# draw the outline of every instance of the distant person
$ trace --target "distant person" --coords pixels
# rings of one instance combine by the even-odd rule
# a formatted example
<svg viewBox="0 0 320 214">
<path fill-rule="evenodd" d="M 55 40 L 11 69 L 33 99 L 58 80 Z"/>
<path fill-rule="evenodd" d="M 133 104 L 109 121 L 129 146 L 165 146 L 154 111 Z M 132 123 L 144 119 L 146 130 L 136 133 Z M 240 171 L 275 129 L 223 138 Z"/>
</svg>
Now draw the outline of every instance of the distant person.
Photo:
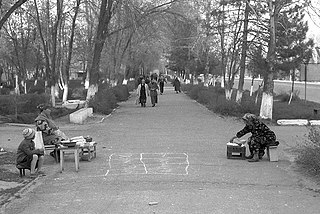
<svg viewBox="0 0 320 214">
<path fill-rule="evenodd" d="M 266 147 L 272 145 L 278 145 L 279 143 L 280 142 L 276 141 L 276 136 L 274 132 L 272 131 L 262 122 L 254 114 L 246 113 L 242 118 L 245 124 L 245 127 L 236 134 L 230 141 L 231 143 L 236 138 L 240 138 L 246 134 L 251 133 L 252 135 L 248 138 L 247 143 L 249 147 L 250 153 L 250 154 L 247 158 L 249 162 L 257 162 L 264 156 Z"/>
<path fill-rule="evenodd" d="M 182 92 L 181 91 L 180 86 L 181 86 L 180 82 L 178 78 L 179 77 L 175 77 L 174 81 L 173 82 L 174 89 L 176 93 Z"/>
<path fill-rule="evenodd" d="M 151 82 L 150 76 L 148 74 L 145 78 L 145 83 L 146 85 L 147 83 L 148 87 Z"/>
<path fill-rule="evenodd" d="M 44 174 L 41 170 L 44 160 L 44 150 L 42 149 L 35 149 L 35 144 L 33 140 L 34 140 L 35 136 L 35 132 L 32 128 L 28 128 L 23 130 L 22 134 L 23 134 L 24 139 L 20 144 L 17 150 L 17 157 L 16 162 L 17 168 L 21 168 L 30 169 L 30 177 L 36 177 L 38 173 L 39 174 Z"/>
<path fill-rule="evenodd" d="M 151 83 L 150 84 L 150 94 L 152 106 L 153 108 L 157 102 L 158 104 L 158 100 L 157 96 L 159 87 L 158 86 L 156 79 L 152 79 Z"/>
<path fill-rule="evenodd" d="M 142 83 L 138 85 L 137 92 L 137 97 L 139 101 L 139 102 L 141 105 L 141 107 L 146 107 L 147 96 L 149 96 L 149 88 L 144 79 L 142 79 L 141 82 Z"/>
<path fill-rule="evenodd" d="M 161 96 L 164 92 L 164 84 L 167 83 L 167 82 L 163 75 L 161 75 L 158 81 L 160 88 L 160 94 Z"/>
</svg>

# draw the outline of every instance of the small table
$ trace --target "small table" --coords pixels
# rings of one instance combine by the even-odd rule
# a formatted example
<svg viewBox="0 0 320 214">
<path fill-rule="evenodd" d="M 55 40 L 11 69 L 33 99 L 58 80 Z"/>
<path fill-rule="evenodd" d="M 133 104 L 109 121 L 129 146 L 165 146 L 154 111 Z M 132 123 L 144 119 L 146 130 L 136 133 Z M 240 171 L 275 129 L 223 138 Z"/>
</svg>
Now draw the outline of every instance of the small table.
<svg viewBox="0 0 320 214">
<path fill-rule="evenodd" d="M 69 147 L 63 146 L 59 146 L 60 154 L 60 173 L 61 171 L 61 174 L 64 169 L 64 154 L 67 153 L 73 152 L 74 153 L 75 163 L 76 172 L 78 172 L 79 168 L 79 156 L 80 150 L 79 146 Z"/>
<path fill-rule="evenodd" d="M 86 154 L 88 155 L 87 161 L 91 161 L 91 159 L 96 157 L 96 147 L 97 143 L 94 141 L 92 142 L 86 142 L 86 143 L 79 146 L 80 150 L 80 157 L 83 157 L 85 153 Z"/>
</svg>

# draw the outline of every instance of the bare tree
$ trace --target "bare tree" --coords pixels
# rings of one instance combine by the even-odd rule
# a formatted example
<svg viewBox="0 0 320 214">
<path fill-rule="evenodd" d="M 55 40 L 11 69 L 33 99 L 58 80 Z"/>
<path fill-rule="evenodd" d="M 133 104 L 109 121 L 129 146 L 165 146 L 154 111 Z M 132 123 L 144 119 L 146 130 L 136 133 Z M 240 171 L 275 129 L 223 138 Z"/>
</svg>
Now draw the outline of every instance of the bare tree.
<svg viewBox="0 0 320 214">
<path fill-rule="evenodd" d="M 1 30 L 4 24 L 13 12 L 26 2 L 29 0 L 18 0 L 14 5 L 9 8 L 9 9 L 0 20 L 0 30 Z M 2 5 L 3 4 L 0 4 L 0 9 Z"/>
</svg>

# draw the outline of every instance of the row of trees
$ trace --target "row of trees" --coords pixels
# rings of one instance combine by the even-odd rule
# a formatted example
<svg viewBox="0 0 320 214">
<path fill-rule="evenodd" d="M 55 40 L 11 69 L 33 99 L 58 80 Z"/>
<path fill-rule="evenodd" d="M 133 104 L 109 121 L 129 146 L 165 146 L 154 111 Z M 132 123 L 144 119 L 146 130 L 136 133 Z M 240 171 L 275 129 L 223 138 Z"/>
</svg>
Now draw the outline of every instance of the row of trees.
<svg viewBox="0 0 320 214">
<path fill-rule="evenodd" d="M 0 77 L 4 72 L 10 80 L 17 79 L 23 86 L 26 79 L 45 79 L 51 88 L 52 104 L 55 105 L 55 97 L 57 85 L 63 90 L 63 102 L 67 99 L 70 69 L 86 71 L 87 100 L 97 92 L 99 83 L 104 80 L 116 79 L 117 76 L 134 77 L 143 72 L 151 71 L 164 65 L 168 68 L 186 76 L 210 73 L 222 77 L 227 99 L 231 99 L 231 92 L 235 75 L 239 74 L 237 101 L 241 102 L 245 71 L 249 72 L 254 76 L 260 74 L 264 79 L 263 96 L 260 115 L 265 118 L 272 118 L 273 89 L 273 80 L 280 72 L 288 74 L 294 72 L 302 62 L 307 62 L 311 55 L 313 40 L 306 41 L 307 24 L 304 20 L 305 10 L 310 7 L 310 1 L 280 0 L 151 0 L 147 1 L 141 0 L 21 0 L 14 2 L 5 2 L 1 3 L 0 38 Z"/>
<path fill-rule="evenodd" d="M 127 78 L 134 77 L 142 71 L 149 71 L 157 67 L 165 48 L 165 40 L 161 34 L 164 30 L 165 14 L 171 13 L 170 8 L 177 0 L 157 1 L 150 1 L 108 0 L 104 1 L 96 0 L 75 0 L 71 1 L 57 0 L 30 0 L 18 5 L 7 2 L 1 5 L 2 16 L 7 11 L 13 11 L 1 29 L 0 67 L 1 72 L 0 77 L 3 73 L 10 80 L 18 79 L 20 84 L 24 85 L 24 81 L 31 78 L 38 79 L 45 79 L 51 88 L 52 104 L 55 105 L 55 96 L 57 86 L 64 90 L 63 101 L 67 98 L 70 69 L 86 71 L 86 84 L 88 88 L 87 98 L 92 97 L 98 89 L 98 85 L 101 81 L 115 79 L 118 75 Z"/>
<path fill-rule="evenodd" d="M 179 41 L 178 45 L 175 43 L 171 48 L 170 63 L 171 69 L 182 70 L 189 74 L 209 73 L 223 77 L 222 84 L 225 87 L 226 99 L 231 99 L 231 93 L 234 86 L 234 79 L 236 74 L 239 74 L 239 82 L 236 100 L 240 103 L 242 97 L 245 71 L 251 73 L 253 77 L 261 75 L 264 80 L 262 102 L 259 115 L 263 118 L 272 118 L 273 96 L 273 79 L 281 74 L 287 76 L 295 73 L 302 63 L 307 63 L 312 56 L 313 40 L 306 40 L 306 34 L 308 30 L 308 25 L 304 18 L 307 9 L 311 6 L 309 1 L 279 0 L 261 0 L 257 1 L 253 0 L 228 0 L 210 1 L 198 0 L 187 3 L 179 2 L 184 5 L 186 14 L 190 14 L 186 21 L 180 19 L 184 24 L 177 23 L 179 34 L 176 34 L 177 38 L 172 41 Z"/>
</svg>

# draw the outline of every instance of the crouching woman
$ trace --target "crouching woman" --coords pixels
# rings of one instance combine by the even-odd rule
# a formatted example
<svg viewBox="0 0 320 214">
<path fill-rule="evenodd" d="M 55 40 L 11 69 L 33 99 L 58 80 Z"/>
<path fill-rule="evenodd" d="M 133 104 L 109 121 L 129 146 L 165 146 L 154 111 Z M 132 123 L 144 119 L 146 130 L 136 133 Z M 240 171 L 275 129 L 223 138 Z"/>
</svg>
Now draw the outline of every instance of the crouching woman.
<svg viewBox="0 0 320 214">
<path fill-rule="evenodd" d="M 248 133 L 249 133 L 253 134 L 248 138 L 247 142 L 249 147 L 250 153 L 251 154 L 245 158 L 247 158 L 249 162 L 257 162 L 262 158 L 265 153 L 265 150 L 267 146 L 274 145 L 278 144 L 275 133 L 272 131 L 262 122 L 254 114 L 246 113 L 242 118 L 245 124 L 245 127 L 236 134 L 230 141 L 231 142 L 236 138 L 240 138 Z"/>
<path fill-rule="evenodd" d="M 23 129 L 23 133 L 24 139 L 20 144 L 18 148 L 17 153 L 16 165 L 18 169 L 20 168 L 29 169 L 30 171 L 30 177 L 36 177 L 38 173 L 39 174 L 43 174 L 44 173 L 40 171 L 44 161 L 44 150 L 42 149 L 35 149 L 35 144 L 33 140 L 34 140 L 35 136 L 35 132 L 32 128 L 28 128 L 24 130 Z"/>
</svg>

